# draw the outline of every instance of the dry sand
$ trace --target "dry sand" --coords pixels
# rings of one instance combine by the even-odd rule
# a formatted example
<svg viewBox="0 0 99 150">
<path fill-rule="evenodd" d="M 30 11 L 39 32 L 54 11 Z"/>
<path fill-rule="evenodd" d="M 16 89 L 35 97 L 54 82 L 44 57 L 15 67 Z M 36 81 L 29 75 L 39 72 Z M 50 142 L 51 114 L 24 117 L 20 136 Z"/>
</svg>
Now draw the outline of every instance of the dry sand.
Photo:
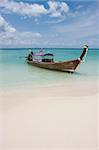
<svg viewBox="0 0 99 150">
<path fill-rule="evenodd" d="M 42 87 L 30 87 L 18 88 L 11 90 L 1 90 L 0 93 L 0 150 L 98 150 L 99 136 L 98 124 L 99 122 L 98 116 L 99 112 L 99 91 L 97 82 L 87 82 L 89 83 L 83 82 L 75 82 L 75 84 L 70 83 L 57 85 L 53 85 Z"/>
</svg>

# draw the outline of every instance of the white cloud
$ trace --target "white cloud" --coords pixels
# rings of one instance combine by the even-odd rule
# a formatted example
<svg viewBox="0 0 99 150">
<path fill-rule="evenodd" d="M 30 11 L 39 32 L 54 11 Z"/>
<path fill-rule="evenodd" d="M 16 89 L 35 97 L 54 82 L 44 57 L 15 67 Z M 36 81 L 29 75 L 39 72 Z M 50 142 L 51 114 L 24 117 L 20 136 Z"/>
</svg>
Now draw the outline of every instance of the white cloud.
<svg viewBox="0 0 99 150">
<path fill-rule="evenodd" d="M 37 16 L 41 14 L 46 14 L 47 12 L 47 11 L 44 7 L 43 5 L 36 4 L 32 4 L 21 2 L 16 2 L 12 0 L 13 1 L 5 0 L 2 2 L 2 0 L 0 0 L 0 7 L 3 7 L 5 10 L 15 13 L 22 15 L 33 16 Z"/>
<path fill-rule="evenodd" d="M 1 32 L 0 35 L 0 47 L 3 47 L 1 46 L 6 47 L 6 46 L 13 47 L 28 47 L 32 45 L 37 45 L 42 36 L 41 35 L 40 33 L 28 32 L 22 32 L 16 31 L 12 33 L 10 32 Z"/>
<path fill-rule="evenodd" d="M 4 18 L 0 15 L 0 28 L 5 31 L 8 32 L 15 32 L 17 30 L 14 28 L 6 22 Z"/>
<path fill-rule="evenodd" d="M 63 15 L 63 14 L 68 12 L 69 11 L 69 7 L 65 2 L 61 2 L 49 1 L 47 2 L 49 7 L 50 8 L 45 8 L 43 4 L 39 4 L 35 3 L 32 4 L 24 2 L 16 2 L 13 0 L 9 1 L 11 0 L 0 0 L 0 7 L 7 12 L 11 12 L 16 13 L 21 15 L 30 17 L 33 16 L 38 16 L 42 14 L 47 14 L 51 16 L 52 17 L 59 17 Z"/>
<path fill-rule="evenodd" d="M 29 45 L 35 44 L 34 45 L 38 43 L 40 38 L 42 37 L 40 33 L 28 32 L 24 31 L 26 32 L 20 32 L 15 29 L 15 28 L 8 24 L 8 23 L 1 15 L 0 18 L 0 31 L 1 29 L 0 36 L 0 47 L 4 46 L 4 47 L 8 46 L 12 47 L 10 46 L 17 46 L 18 48 L 18 44 L 20 48 L 21 47 L 23 46 L 24 48 L 25 44 L 28 48 Z"/>
<path fill-rule="evenodd" d="M 68 12 L 69 10 L 69 6 L 64 2 L 60 2 L 50 1 L 48 2 L 49 8 L 49 12 L 51 17 L 59 17 L 63 15 L 63 14 Z"/>
<path fill-rule="evenodd" d="M 64 2 L 60 3 L 61 12 L 62 11 L 66 13 L 69 11 L 69 6 Z"/>
</svg>

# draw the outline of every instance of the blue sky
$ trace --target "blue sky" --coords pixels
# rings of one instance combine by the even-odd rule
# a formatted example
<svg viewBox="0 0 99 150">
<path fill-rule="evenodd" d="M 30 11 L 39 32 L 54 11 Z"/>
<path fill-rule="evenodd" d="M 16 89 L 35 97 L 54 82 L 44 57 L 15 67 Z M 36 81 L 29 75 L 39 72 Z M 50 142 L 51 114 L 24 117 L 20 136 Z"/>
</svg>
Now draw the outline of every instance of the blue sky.
<svg viewBox="0 0 99 150">
<path fill-rule="evenodd" d="M 99 36 L 99 10 L 98 12 L 99 2 L 96 0 L 91 1 L 87 0 L 54 0 L 0 0 L 0 47 L 81 47 L 85 44 L 88 44 L 90 48 L 91 47 L 99 47 L 99 40 L 98 42 Z"/>
</svg>

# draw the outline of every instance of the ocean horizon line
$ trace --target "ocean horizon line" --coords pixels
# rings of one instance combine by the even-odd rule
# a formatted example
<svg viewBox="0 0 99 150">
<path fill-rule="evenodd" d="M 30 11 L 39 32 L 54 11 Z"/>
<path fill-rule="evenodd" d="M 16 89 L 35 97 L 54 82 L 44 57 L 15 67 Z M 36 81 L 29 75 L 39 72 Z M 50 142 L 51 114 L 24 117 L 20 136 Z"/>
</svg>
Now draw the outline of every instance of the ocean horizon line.
<svg viewBox="0 0 99 150">
<path fill-rule="evenodd" d="M 0 50 L 17 50 L 15 49 L 19 50 L 23 50 L 26 49 L 24 50 L 29 49 L 68 49 L 72 50 L 79 49 L 83 49 L 83 47 L 75 47 L 77 48 L 70 47 L 72 48 L 68 47 L 70 48 L 66 47 L 62 47 L 60 48 L 54 47 L 56 48 L 51 47 L 53 48 L 43 47 L 44 48 L 38 47 L 30 47 L 26 48 L 22 47 L 24 48 L 19 47 L 21 48 L 14 47 L 12 48 L 0 48 Z M 91 48 L 91 47 L 88 49 L 95 50 L 99 50 L 99 48 Z"/>
</svg>

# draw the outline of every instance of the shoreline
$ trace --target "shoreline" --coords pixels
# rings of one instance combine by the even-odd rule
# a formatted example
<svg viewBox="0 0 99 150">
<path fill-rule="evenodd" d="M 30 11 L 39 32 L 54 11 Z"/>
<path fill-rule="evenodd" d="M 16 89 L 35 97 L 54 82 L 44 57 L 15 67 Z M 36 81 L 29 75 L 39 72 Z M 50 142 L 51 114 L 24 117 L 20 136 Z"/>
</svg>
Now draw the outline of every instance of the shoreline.
<svg viewBox="0 0 99 150">
<path fill-rule="evenodd" d="M 39 85 L 24 85 L 13 87 L 8 88 L 10 89 L 6 88 L 1 88 L 0 91 L 0 95 L 1 95 L 5 96 L 6 94 L 9 95 L 16 93 L 23 94 L 21 93 L 27 94 L 25 93 L 30 94 L 30 92 L 33 96 L 33 94 L 36 95 L 36 93 L 38 98 L 39 95 L 38 94 L 40 90 L 40 94 L 42 97 L 45 93 L 45 96 L 56 96 L 57 98 L 57 93 L 58 91 L 58 96 L 71 96 L 69 97 L 76 96 L 87 96 L 87 95 L 89 96 L 99 94 L 99 79 L 97 80 L 92 80 L 94 81 L 89 80 L 85 80 L 79 81 L 81 80 L 77 80 L 73 79 L 75 80 L 65 82 L 61 81 L 63 82 L 59 81 L 58 83 L 54 83 Z"/>
</svg>

